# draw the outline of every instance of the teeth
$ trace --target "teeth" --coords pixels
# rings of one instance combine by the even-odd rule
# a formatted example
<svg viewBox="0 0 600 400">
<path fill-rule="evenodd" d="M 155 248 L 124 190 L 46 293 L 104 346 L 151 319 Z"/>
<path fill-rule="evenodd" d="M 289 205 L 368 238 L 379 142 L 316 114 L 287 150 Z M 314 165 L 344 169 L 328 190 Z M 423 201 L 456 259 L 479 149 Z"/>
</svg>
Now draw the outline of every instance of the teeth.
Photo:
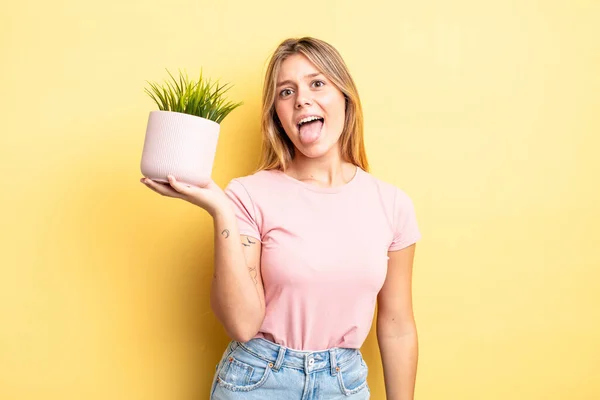
<svg viewBox="0 0 600 400">
<path fill-rule="evenodd" d="M 309 116 L 311 117 L 307 117 L 299 121 L 298 126 L 299 126 L 308 122 L 310 122 L 316 120 L 321 119 L 321 117 L 313 116 Z"/>
</svg>

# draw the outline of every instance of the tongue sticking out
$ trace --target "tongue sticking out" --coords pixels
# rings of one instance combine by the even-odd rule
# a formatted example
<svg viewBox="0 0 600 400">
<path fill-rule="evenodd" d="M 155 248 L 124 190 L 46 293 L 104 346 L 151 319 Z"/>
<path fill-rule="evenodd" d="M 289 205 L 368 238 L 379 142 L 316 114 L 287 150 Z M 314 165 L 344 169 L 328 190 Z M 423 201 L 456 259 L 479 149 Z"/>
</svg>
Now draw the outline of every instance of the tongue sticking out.
<svg viewBox="0 0 600 400">
<path fill-rule="evenodd" d="M 299 137 L 302 144 L 306 145 L 311 144 L 318 140 L 320 136 L 321 130 L 324 122 L 320 120 L 316 120 L 311 122 L 303 124 L 300 128 L 299 133 Z"/>
</svg>

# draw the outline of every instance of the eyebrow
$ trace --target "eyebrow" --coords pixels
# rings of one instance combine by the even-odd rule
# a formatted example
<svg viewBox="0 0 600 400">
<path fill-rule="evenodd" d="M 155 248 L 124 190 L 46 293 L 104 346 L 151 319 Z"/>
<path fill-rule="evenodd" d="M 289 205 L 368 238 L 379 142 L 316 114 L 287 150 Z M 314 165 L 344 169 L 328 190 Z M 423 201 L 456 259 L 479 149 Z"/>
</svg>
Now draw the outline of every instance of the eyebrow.
<svg viewBox="0 0 600 400">
<path fill-rule="evenodd" d="M 276 87 L 278 87 L 289 84 L 293 84 L 294 83 L 290 80 L 283 80 L 285 81 L 278 82 Z M 305 76 L 305 78 L 312 78 L 323 74 L 319 72 L 314 72 L 316 73 L 312 73 Z"/>
</svg>

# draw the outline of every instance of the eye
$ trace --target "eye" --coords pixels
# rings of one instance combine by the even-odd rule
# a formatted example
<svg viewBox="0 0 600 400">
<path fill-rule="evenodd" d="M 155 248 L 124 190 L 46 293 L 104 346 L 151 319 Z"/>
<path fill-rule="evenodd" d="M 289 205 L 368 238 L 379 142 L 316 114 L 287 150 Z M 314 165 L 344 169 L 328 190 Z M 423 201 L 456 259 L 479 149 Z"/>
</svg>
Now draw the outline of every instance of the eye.
<svg viewBox="0 0 600 400">
<path fill-rule="evenodd" d="M 286 97 L 292 94 L 294 92 L 290 89 L 285 89 L 279 92 L 281 98 L 282 97 Z"/>
<path fill-rule="evenodd" d="M 321 87 L 325 85 L 325 82 L 320 80 L 315 80 L 317 81 L 313 81 L 312 85 L 315 87 Z"/>
</svg>

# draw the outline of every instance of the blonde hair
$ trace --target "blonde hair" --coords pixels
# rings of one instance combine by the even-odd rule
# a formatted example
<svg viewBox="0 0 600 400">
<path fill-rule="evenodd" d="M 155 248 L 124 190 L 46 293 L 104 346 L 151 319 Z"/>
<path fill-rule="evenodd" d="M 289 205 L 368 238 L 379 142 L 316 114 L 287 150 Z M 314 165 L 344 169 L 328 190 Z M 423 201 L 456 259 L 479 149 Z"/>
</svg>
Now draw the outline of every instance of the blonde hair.
<svg viewBox="0 0 600 400">
<path fill-rule="evenodd" d="M 321 40 L 309 36 L 297 39 L 286 39 L 277 48 L 271 57 L 266 72 L 263 90 L 261 128 L 263 137 L 262 152 L 259 170 L 278 169 L 286 170 L 294 156 L 295 147 L 286 134 L 277 117 L 275 109 L 275 104 L 277 79 L 282 62 L 292 54 L 302 54 L 343 93 L 346 101 L 344 128 L 339 140 L 342 160 L 353 163 L 367 172 L 369 168 L 364 144 L 363 125 L 363 113 L 357 89 L 346 65 L 338 51 L 331 45 Z"/>
</svg>

